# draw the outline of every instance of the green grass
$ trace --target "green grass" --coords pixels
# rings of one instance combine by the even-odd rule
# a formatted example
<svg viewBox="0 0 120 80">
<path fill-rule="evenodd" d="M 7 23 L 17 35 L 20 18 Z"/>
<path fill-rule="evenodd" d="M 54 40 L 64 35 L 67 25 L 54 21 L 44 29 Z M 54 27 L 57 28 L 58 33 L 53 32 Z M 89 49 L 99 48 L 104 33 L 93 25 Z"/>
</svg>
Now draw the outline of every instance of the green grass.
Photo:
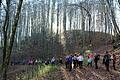
<svg viewBox="0 0 120 80">
<path fill-rule="evenodd" d="M 53 72 L 57 70 L 58 70 L 58 66 L 54 65 L 46 65 L 42 64 L 44 65 L 38 65 L 37 68 L 32 69 L 32 71 L 27 72 L 29 73 L 23 74 L 21 74 L 18 78 L 17 76 L 17 80 L 33 80 L 37 78 L 41 78 L 40 77 L 48 75 L 48 74 Z"/>
<path fill-rule="evenodd" d="M 87 66 L 88 62 L 88 59 L 86 58 L 84 58 L 83 65 L 86 66 Z"/>
<path fill-rule="evenodd" d="M 87 55 L 89 54 L 85 53 L 82 55 L 84 56 L 83 65 L 86 66 L 88 62 Z"/>
<path fill-rule="evenodd" d="M 56 71 L 58 68 L 57 66 L 49 65 L 44 65 L 43 67 L 38 69 L 38 73 L 41 75 L 43 75 L 50 72 Z"/>
</svg>

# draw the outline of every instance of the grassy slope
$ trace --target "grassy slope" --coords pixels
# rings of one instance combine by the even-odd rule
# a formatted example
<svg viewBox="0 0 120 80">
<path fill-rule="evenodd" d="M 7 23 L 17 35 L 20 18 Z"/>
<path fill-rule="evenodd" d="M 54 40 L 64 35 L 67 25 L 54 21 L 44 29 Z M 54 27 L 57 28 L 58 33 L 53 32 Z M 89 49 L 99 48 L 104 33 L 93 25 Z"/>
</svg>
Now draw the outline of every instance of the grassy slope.
<svg viewBox="0 0 120 80">
<path fill-rule="evenodd" d="M 32 70 L 30 70 L 26 73 L 22 73 L 17 76 L 16 79 L 17 80 L 34 80 L 43 79 L 41 78 L 49 74 L 50 73 L 57 71 L 59 67 L 54 65 L 39 65 L 36 67 L 32 68 Z"/>
</svg>

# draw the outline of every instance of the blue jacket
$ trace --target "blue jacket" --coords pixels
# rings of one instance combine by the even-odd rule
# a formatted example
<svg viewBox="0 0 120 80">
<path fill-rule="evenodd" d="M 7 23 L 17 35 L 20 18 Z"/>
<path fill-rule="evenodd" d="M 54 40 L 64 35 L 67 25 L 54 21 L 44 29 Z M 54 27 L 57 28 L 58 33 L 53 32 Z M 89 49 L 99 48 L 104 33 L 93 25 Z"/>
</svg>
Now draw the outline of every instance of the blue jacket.
<svg viewBox="0 0 120 80">
<path fill-rule="evenodd" d="M 72 63 L 72 56 L 69 56 L 68 61 L 68 63 Z"/>
</svg>

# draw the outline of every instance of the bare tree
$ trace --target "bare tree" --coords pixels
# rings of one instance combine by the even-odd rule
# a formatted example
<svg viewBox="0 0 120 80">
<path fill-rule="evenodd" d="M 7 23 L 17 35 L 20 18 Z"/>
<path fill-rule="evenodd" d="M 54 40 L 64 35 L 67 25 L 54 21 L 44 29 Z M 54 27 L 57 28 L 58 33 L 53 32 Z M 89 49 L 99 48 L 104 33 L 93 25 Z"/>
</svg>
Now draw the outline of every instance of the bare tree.
<svg viewBox="0 0 120 80">
<path fill-rule="evenodd" d="M 113 3 L 112 1 L 106 0 L 109 10 L 110 9 L 112 20 L 114 26 L 115 34 L 120 34 L 120 31 L 115 19 L 115 13 L 113 8 L 111 7 Z"/>
<path fill-rule="evenodd" d="M 120 0 L 118 0 L 119 6 L 120 4 Z"/>
<path fill-rule="evenodd" d="M 19 2 L 16 14 L 14 20 L 12 27 L 12 30 L 11 35 L 8 41 L 7 34 L 7 33 L 9 22 L 9 18 L 10 4 L 10 0 L 6 0 L 7 8 L 5 20 L 3 27 L 3 30 L 4 34 L 3 32 L 4 36 L 4 42 L 3 57 L 2 72 L 3 80 L 7 80 L 7 71 L 10 59 L 11 54 L 14 41 L 15 36 L 18 23 L 19 17 L 21 10 L 23 0 L 19 0 Z"/>
</svg>

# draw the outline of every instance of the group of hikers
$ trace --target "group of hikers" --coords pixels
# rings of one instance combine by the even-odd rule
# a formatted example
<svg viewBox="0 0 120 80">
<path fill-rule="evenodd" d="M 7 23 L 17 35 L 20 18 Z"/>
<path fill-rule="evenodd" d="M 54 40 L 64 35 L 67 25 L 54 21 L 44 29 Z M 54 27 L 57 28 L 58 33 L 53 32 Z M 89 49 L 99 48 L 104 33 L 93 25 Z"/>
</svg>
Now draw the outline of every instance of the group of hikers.
<svg viewBox="0 0 120 80">
<path fill-rule="evenodd" d="M 43 62 L 41 60 L 33 58 L 30 58 L 26 60 L 12 60 L 11 62 L 11 66 L 16 65 L 32 65 L 41 64 Z"/>
<path fill-rule="evenodd" d="M 55 57 L 49 58 L 48 58 L 45 60 L 38 59 L 31 57 L 29 59 L 23 60 L 12 60 L 11 62 L 11 66 L 16 65 L 34 65 L 43 64 L 48 65 L 49 64 L 53 64 L 53 65 L 58 63 L 63 64 L 62 59 L 62 58 L 59 59 L 59 63 L 58 60 L 57 61 Z"/>
<path fill-rule="evenodd" d="M 95 68 L 96 69 L 98 69 L 98 63 L 100 59 L 102 56 L 98 53 L 99 54 L 95 53 L 90 53 L 86 54 L 86 55 L 85 57 L 83 53 L 74 53 L 76 54 L 71 54 L 66 56 L 65 59 L 66 60 L 65 63 L 67 70 L 68 68 L 70 72 L 72 69 L 73 68 L 74 69 L 78 67 L 81 68 L 83 68 L 83 61 L 84 63 L 87 59 L 87 66 L 91 66 L 92 68 L 94 62 Z M 116 70 L 115 63 L 116 65 L 116 55 L 115 54 L 111 55 L 110 54 L 108 51 L 106 51 L 103 57 L 103 62 L 102 62 L 105 66 L 107 71 L 109 71 L 109 65 L 112 60 L 114 70 Z"/>
<path fill-rule="evenodd" d="M 69 69 L 70 72 L 72 69 L 78 68 L 76 67 L 83 68 L 83 62 L 85 62 L 86 63 L 87 61 L 87 66 L 88 66 L 92 67 L 94 62 L 95 68 L 96 69 L 98 69 L 98 62 L 99 62 L 101 57 L 102 57 L 99 53 L 87 52 L 87 55 L 85 51 L 85 53 L 83 52 L 79 52 L 81 53 L 70 54 L 65 56 L 65 61 L 64 60 L 63 58 L 59 58 L 58 60 L 54 57 L 50 58 L 52 59 L 48 58 L 45 60 L 44 61 L 35 59 L 36 58 L 29 58 L 31 59 L 27 60 L 27 62 L 25 61 L 21 62 L 24 64 L 33 65 L 40 64 L 44 63 L 46 65 L 51 64 L 55 65 L 53 64 L 63 64 L 65 62 L 65 65 L 67 69 Z M 105 66 L 107 71 L 109 71 L 109 65 L 112 60 L 114 70 L 116 70 L 115 63 L 116 65 L 116 59 L 117 61 L 116 56 L 117 55 L 113 54 L 111 56 L 110 52 L 106 51 L 103 57 L 103 62 L 102 62 Z M 12 61 L 12 66 L 14 63 L 14 65 L 18 63 L 19 62 L 15 63 L 16 62 L 13 63 Z"/>
</svg>

